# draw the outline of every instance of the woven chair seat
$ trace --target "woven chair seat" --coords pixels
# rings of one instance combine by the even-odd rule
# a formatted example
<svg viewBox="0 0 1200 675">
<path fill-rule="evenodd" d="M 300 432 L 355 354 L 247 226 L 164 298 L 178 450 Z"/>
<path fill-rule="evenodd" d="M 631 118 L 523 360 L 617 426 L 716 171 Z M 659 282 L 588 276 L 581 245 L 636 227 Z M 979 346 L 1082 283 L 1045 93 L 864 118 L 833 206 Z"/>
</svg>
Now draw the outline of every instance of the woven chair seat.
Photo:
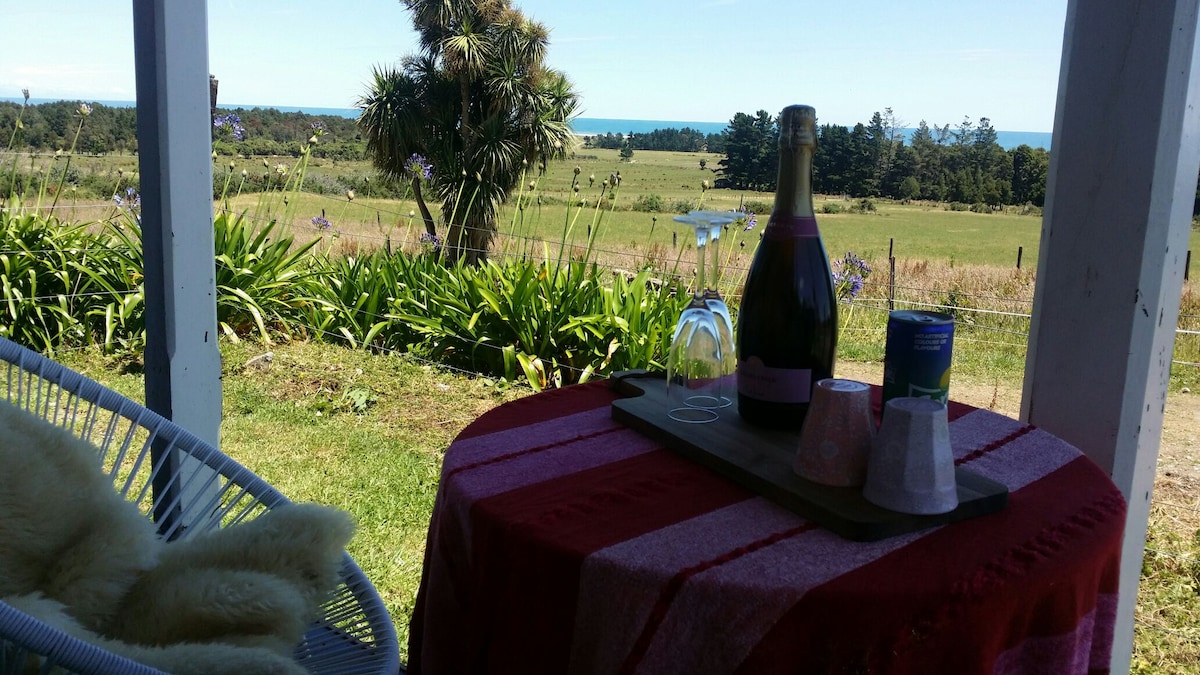
<svg viewBox="0 0 1200 675">
<path fill-rule="evenodd" d="M 78 373 L 6 339 L 0 338 L 0 367 L 7 367 L 6 397 L 9 402 L 74 433 L 97 448 L 103 470 L 111 477 L 115 490 L 158 524 L 160 535 L 176 541 L 216 527 L 226 527 L 243 522 L 290 502 L 279 491 L 207 442 L 152 411 Z M 323 616 L 311 624 L 293 653 L 295 661 L 312 673 L 401 673 L 397 638 L 390 616 L 376 590 L 349 554 L 344 554 L 340 582 L 322 608 Z M 41 655 L 44 672 L 145 675 L 161 672 L 70 636 L 0 601 L 0 674 L 23 673 L 29 655 Z M 175 461 L 153 461 L 152 457 L 169 457 Z"/>
</svg>

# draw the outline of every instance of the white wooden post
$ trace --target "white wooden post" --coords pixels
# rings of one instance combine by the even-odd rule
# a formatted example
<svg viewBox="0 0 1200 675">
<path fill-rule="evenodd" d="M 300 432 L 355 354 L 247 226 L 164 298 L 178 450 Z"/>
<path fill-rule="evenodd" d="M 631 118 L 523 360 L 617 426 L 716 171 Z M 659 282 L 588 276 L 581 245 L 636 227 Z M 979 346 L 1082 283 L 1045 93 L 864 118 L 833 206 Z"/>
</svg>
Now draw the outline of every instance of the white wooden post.
<svg viewBox="0 0 1200 675">
<path fill-rule="evenodd" d="M 148 407 L 217 446 L 221 413 L 220 357 L 217 341 L 212 192 L 211 127 L 207 38 L 207 8 L 205 0 L 133 0 L 140 175 L 147 320 L 146 373 L 146 399 Z M 194 471 L 195 467 L 182 466 L 180 471 Z"/>
<path fill-rule="evenodd" d="M 1132 649 L 1134 613 L 1182 285 L 1192 205 L 1200 163 L 1200 117 L 1198 113 L 1197 14 L 1199 0 L 1139 0 L 1128 2 L 1069 0 L 1052 150 L 1021 417 L 1077 446 L 1108 471 L 1129 502 L 1121 567 L 1121 585 L 1112 667 L 1114 673 L 1128 672 Z"/>
</svg>

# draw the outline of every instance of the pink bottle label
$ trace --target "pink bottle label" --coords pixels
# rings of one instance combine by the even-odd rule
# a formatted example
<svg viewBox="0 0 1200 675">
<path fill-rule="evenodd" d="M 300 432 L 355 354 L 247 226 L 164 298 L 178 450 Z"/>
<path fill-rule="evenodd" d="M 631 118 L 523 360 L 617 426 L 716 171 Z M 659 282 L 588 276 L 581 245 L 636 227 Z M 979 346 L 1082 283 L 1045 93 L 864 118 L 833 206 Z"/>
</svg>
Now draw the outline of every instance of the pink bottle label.
<svg viewBox="0 0 1200 675">
<path fill-rule="evenodd" d="M 811 395 L 812 370 L 808 369 L 796 369 L 774 368 L 764 365 L 760 358 L 754 356 L 739 360 L 737 367 L 737 381 L 739 393 L 758 400 L 781 403 L 809 403 Z"/>
<path fill-rule="evenodd" d="M 804 216 L 802 217 L 782 217 L 772 218 L 764 231 L 764 237 L 774 239 L 786 239 L 806 237 L 816 237 L 820 235 L 815 216 Z"/>
</svg>

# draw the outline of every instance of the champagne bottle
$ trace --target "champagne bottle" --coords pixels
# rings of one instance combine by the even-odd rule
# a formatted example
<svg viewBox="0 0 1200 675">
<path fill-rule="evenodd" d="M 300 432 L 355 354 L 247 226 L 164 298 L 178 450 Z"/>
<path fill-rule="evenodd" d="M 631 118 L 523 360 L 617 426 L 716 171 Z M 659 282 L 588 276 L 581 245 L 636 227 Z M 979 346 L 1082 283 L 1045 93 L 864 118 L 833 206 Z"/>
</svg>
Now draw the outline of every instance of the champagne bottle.
<svg viewBox="0 0 1200 675">
<path fill-rule="evenodd" d="M 832 377 L 837 337 L 836 303 L 829 260 L 817 226 L 812 199 L 812 159 L 816 144 L 816 110 L 808 106 L 789 106 L 782 111 L 780 126 L 778 178 L 773 210 L 753 259 L 745 284 L 738 314 L 737 359 L 738 400 L 740 416 L 749 423 L 768 427 L 800 429 L 808 409 L 813 385 L 821 379 Z"/>
</svg>

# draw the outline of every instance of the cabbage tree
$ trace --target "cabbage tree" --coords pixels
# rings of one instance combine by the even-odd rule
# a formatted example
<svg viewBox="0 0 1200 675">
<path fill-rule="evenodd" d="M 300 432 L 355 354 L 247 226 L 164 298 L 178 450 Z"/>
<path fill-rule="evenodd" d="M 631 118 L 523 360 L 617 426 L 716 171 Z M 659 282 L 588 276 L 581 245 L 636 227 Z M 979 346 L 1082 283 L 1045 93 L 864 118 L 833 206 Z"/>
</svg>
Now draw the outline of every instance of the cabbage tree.
<svg viewBox="0 0 1200 675">
<path fill-rule="evenodd" d="M 477 261 L 483 258 L 496 230 L 496 211 L 529 172 L 544 168 L 546 160 L 562 156 L 568 148 L 571 135 L 569 123 L 576 113 L 580 100 L 567 76 L 544 65 L 549 33 L 543 25 L 527 18 L 507 0 L 400 0 L 411 11 L 419 39 L 419 52 L 403 59 L 398 67 L 376 66 L 367 92 L 359 99 L 359 122 L 374 164 L 382 174 L 409 180 L 429 236 L 437 236 L 439 225 L 446 231 L 445 244 L 451 257 Z M 426 201 L 441 202 L 441 219 L 434 219 Z"/>
</svg>

